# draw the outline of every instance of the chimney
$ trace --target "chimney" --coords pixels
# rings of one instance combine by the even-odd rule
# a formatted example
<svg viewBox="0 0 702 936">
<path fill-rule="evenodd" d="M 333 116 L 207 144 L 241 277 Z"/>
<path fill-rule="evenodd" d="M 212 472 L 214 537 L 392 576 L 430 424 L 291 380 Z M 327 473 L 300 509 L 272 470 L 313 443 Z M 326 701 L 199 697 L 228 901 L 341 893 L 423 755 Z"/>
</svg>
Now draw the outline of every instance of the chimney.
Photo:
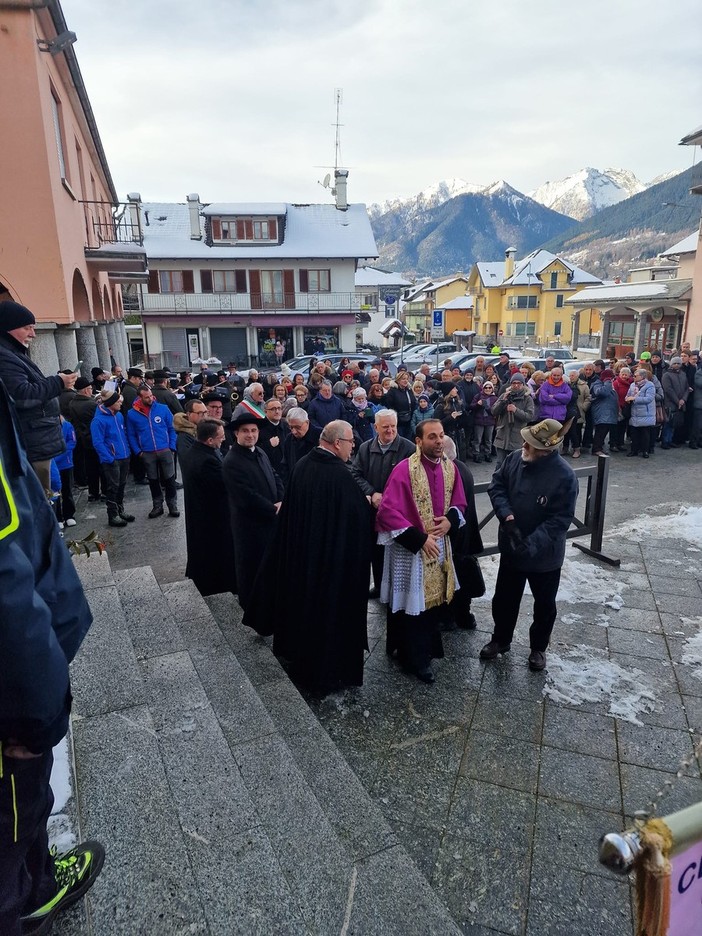
<svg viewBox="0 0 702 936">
<path fill-rule="evenodd" d="M 334 175 L 335 183 L 334 192 L 336 200 L 336 209 L 344 211 L 348 210 L 347 191 L 347 186 L 348 170 L 344 169 L 335 169 Z"/>
<path fill-rule="evenodd" d="M 514 274 L 516 247 L 510 247 L 505 250 L 505 266 L 504 279 L 506 280 Z"/>
<path fill-rule="evenodd" d="M 132 192 L 127 194 L 129 213 L 129 223 L 131 234 L 131 240 L 136 243 L 143 244 L 143 240 L 140 211 L 141 203 L 141 197 L 139 192 Z"/>
<path fill-rule="evenodd" d="M 194 240 L 200 240 L 202 236 L 200 226 L 200 202 L 198 193 L 188 194 L 187 199 L 188 204 L 190 225 L 191 230 L 190 237 Z"/>
</svg>

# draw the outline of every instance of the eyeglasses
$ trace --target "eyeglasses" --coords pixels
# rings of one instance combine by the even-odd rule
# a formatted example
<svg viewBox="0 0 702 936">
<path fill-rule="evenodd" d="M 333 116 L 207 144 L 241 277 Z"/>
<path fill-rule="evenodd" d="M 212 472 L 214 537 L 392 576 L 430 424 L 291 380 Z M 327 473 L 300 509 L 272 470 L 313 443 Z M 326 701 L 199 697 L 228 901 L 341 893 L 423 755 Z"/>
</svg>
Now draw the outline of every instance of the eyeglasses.
<svg viewBox="0 0 702 936">
<path fill-rule="evenodd" d="M 356 443 L 353 437 L 349 439 L 343 438 L 339 438 L 339 442 L 344 442 L 352 444 Z"/>
</svg>

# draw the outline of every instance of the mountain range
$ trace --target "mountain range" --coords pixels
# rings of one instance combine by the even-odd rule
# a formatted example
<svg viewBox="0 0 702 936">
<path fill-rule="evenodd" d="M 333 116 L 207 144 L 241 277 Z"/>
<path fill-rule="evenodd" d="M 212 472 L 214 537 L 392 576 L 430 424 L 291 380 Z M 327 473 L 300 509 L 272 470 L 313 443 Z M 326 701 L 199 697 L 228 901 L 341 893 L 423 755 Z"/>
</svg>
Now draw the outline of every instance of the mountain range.
<svg viewBox="0 0 702 936">
<path fill-rule="evenodd" d="M 485 187 L 454 178 L 437 183 L 410 198 L 396 198 L 368 208 L 380 255 L 378 266 L 411 275 L 442 275 L 468 270 L 476 260 L 501 260 L 507 246 L 516 246 L 518 258 L 540 246 L 556 249 L 594 274 L 607 277 L 622 272 L 622 267 L 650 258 L 674 242 L 676 234 L 686 235 L 699 223 L 700 203 L 689 194 L 690 178 L 697 166 L 680 173 L 670 173 L 644 184 L 627 170 L 586 168 L 558 182 L 548 182 L 526 195 L 502 180 Z M 674 209 L 662 207 L 664 202 L 674 203 Z"/>
</svg>

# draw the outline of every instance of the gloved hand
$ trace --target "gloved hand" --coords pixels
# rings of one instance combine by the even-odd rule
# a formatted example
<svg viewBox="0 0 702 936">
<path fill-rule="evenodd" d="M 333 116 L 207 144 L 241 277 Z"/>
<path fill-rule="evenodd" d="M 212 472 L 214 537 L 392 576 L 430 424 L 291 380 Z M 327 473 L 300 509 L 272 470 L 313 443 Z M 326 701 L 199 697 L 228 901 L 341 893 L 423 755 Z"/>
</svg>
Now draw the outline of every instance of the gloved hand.
<svg viewBox="0 0 702 936">
<path fill-rule="evenodd" d="M 517 525 L 516 520 L 512 519 L 503 522 L 502 526 L 503 530 L 508 538 L 510 544 L 513 549 L 515 548 L 523 542 L 523 537 L 521 531 Z"/>
</svg>

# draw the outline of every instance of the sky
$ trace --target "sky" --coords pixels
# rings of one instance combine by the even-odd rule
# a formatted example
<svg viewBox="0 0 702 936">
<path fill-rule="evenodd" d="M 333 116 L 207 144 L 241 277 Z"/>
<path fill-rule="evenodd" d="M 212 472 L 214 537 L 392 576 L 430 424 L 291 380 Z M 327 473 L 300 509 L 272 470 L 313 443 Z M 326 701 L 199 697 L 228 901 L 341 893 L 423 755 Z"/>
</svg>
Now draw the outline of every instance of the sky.
<svg viewBox="0 0 702 936">
<path fill-rule="evenodd" d="M 589 166 L 626 168 L 646 183 L 663 172 L 686 169 L 699 155 L 697 148 L 677 146 L 680 138 L 702 123 L 702 19 L 698 0 L 592 0 L 578 5 L 539 0 L 223 0 L 61 0 L 68 28 L 78 34 L 75 48 L 119 197 L 138 190 L 145 201 L 182 201 L 194 191 L 205 201 L 249 201 L 326 202 L 332 197 L 318 184 L 335 165 L 335 88 L 343 88 L 340 165 L 349 169 L 349 201 L 371 203 L 415 194 L 440 180 L 456 177 L 484 185 L 503 178 L 523 193 Z"/>
</svg>

